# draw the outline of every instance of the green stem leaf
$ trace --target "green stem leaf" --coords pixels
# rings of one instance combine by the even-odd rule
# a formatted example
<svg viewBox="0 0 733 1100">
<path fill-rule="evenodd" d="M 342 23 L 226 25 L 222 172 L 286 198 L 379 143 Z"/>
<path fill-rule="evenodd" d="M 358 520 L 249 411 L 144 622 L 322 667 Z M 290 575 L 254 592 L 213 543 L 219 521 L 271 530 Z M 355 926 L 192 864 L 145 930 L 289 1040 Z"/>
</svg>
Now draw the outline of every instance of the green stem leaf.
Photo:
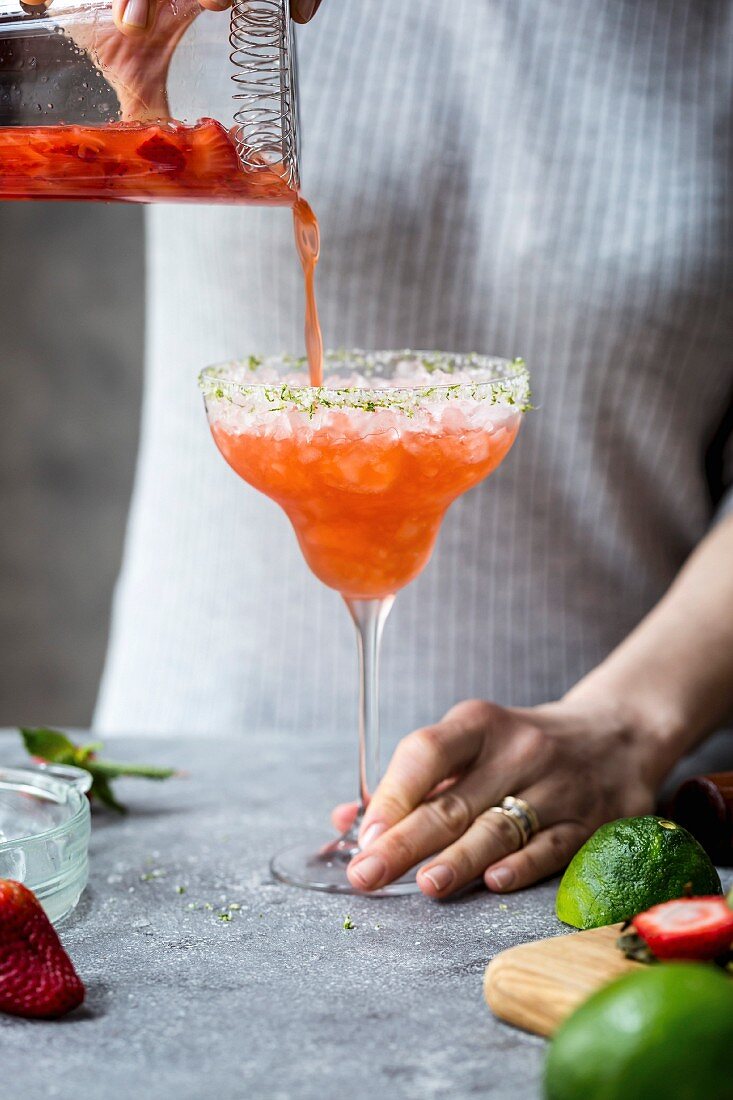
<svg viewBox="0 0 733 1100">
<path fill-rule="evenodd" d="M 89 760 L 84 766 L 95 776 L 100 776 L 109 780 L 124 776 L 144 778 L 155 780 L 163 780 L 176 775 L 175 769 L 144 765 L 140 765 L 97 760 Z"/>
</svg>

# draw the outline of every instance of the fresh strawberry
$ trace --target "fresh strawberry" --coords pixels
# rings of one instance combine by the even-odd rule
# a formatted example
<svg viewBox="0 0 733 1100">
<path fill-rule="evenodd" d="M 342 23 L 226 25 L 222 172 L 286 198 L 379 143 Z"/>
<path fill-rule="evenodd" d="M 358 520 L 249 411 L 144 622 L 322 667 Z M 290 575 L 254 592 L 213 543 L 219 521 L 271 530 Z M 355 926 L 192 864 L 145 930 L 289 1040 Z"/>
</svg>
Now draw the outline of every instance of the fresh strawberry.
<svg viewBox="0 0 733 1100">
<path fill-rule="evenodd" d="M 722 896 L 678 898 L 656 906 L 634 918 L 633 927 L 657 959 L 686 959 L 709 960 L 727 952 L 733 943 L 733 911 Z"/>
<path fill-rule="evenodd" d="M 0 879 L 0 1011 L 28 1018 L 53 1018 L 63 1016 L 82 1003 L 85 993 L 84 987 L 60 941 L 56 932 L 34 894 L 22 884 L 11 880 Z"/>
</svg>

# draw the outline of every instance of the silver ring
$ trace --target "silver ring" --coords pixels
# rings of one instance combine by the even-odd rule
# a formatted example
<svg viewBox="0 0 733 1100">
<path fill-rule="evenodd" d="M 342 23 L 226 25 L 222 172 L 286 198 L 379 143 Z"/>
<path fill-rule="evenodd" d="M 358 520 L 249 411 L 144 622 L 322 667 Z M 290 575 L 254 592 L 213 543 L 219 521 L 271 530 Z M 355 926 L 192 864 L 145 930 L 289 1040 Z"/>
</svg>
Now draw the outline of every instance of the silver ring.
<svg viewBox="0 0 733 1100">
<path fill-rule="evenodd" d="M 519 849 L 524 848 L 529 842 L 539 829 L 539 821 L 535 810 L 524 800 L 515 796 L 507 796 L 502 801 L 501 805 L 490 807 L 488 812 L 493 812 L 501 814 L 515 827 L 519 840 Z"/>
<path fill-rule="evenodd" d="M 533 807 L 525 800 L 517 796 L 508 795 L 502 800 L 502 807 L 514 814 L 523 818 L 528 829 L 530 838 L 536 834 L 540 828 L 539 819 L 537 814 Z"/>
</svg>

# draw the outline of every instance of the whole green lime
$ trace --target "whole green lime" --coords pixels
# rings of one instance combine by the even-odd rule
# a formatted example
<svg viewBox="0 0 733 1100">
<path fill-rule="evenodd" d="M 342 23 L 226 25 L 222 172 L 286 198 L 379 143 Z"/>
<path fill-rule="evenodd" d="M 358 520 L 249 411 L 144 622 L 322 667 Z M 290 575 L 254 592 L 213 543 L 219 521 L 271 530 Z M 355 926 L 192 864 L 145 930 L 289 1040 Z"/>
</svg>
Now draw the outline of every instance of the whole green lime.
<svg viewBox="0 0 733 1100">
<path fill-rule="evenodd" d="M 697 896 L 720 894 L 722 889 L 719 877 L 710 859 L 698 841 L 685 828 L 654 815 L 620 819 L 601 826 L 575 854 L 560 883 L 556 898 L 556 914 L 560 920 L 577 928 L 588 929 L 628 919 L 656 904 L 682 896 L 687 890 Z"/>
<path fill-rule="evenodd" d="M 733 1053 L 733 982 L 713 966 L 691 963 L 658 964 L 624 976 L 597 992 L 559 1028 L 551 1045 L 545 1067 L 545 1095 L 548 1100 L 701 1100 L 730 1100 L 733 1095 L 731 1060 Z"/>
</svg>

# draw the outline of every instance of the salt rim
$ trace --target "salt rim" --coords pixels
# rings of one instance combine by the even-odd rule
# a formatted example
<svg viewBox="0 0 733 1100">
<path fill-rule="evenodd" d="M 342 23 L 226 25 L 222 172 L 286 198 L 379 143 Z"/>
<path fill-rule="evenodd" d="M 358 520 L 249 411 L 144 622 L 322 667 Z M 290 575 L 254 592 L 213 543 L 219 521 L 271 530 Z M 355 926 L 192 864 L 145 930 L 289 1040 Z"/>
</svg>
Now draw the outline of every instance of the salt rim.
<svg viewBox="0 0 733 1100">
<path fill-rule="evenodd" d="M 252 413 L 294 411 L 306 413 L 312 418 L 318 410 L 349 408 L 372 412 L 385 409 L 400 410 L 410 416 L 425 403 L 461 399 L 505 406 L 519 413 L 531 409 L 528 371 L 523 359 L 508 360 L 473 354 L 451 354 L 433 351 L 404 351 L 371 353 L 356 349 L 325 352 L 325 366 L 348 368 L 352 373 L 351 378 L 335 378 L 336 386 L 313 387 L 298 384 L 296 370 L 306 367 L 308 360 L 285 355 L 231 361 L 206 368 L 199 376 L 199 385 L 206 399 L 223 400 Z M 405 370 L 411 370 L 417 384 L 400 384 Z M 363 385 L 365 377 L 377 383 L 371 389 Z M 282 373 L 289 368 L 294 368 L 289 376 Z M 250 381 L 255 374 L 261 380 Z"/>
</svg>

